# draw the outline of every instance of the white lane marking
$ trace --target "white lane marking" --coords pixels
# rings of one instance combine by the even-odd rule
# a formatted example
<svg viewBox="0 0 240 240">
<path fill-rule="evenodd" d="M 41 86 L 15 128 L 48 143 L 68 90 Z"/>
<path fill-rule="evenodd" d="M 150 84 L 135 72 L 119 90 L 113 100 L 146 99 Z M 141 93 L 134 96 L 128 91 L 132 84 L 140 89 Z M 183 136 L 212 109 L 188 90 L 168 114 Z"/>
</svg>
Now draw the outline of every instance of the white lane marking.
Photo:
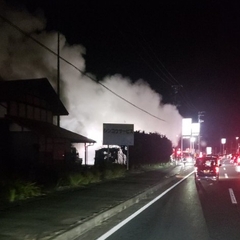
<svg viewBox="0 0 240 240">
<path fill-rule="evenodd" d="M 110 236 L 115 232 L 118 230 L 142 212 L 158 200 L 171 190 L 174 188 L 183 181 L 195 172 L 193 171 L 187 175 L 182 179 L 166 190 L 154 199 L 144 206 L 137 211 L 121 222 L 104 234 L 95 240 L 104 240 Z"/>
<path fill-rule="evenodd" d="M 224 170 L 226 170 L 225 166 L 223 169 Z"/>
<path fill-rule="evenodd" d="M 229 188 L 229 192 L 232 204 L 237 204 L 237 200 L 236 199 L 232 188 Z"/>
<path fill-rule="evenodd" d="M 223 174 L 225 175 L 225 178 L 229 178 L 228 177 L 227 173 Z"/>
</svg>

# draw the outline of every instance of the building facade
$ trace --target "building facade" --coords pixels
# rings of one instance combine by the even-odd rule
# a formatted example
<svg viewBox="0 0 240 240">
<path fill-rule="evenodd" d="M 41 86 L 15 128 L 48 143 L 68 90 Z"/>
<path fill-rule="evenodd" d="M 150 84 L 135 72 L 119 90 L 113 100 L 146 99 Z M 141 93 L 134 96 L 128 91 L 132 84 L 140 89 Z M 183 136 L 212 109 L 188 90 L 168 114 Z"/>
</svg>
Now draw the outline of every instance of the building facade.
<svg viewBox="0 0 240 240">
<path fill-rule="evenodd" d="M 95 143 L 95 141 L 76 133 L 67 130 L 60 127 L 55 124 L 56 116 L 68 115 L 68 112 L 55 91 L 49 82 L 45 77 L 40 79 L 15 80 L 9 81 L 0 81 L 0 162 L 2 169 L 14 169 L 20 172 L 27 172 L 39 164 L 55 166 L 69 163 L 74 160 L 72 148 L 72 143 Z"/>
</svg>

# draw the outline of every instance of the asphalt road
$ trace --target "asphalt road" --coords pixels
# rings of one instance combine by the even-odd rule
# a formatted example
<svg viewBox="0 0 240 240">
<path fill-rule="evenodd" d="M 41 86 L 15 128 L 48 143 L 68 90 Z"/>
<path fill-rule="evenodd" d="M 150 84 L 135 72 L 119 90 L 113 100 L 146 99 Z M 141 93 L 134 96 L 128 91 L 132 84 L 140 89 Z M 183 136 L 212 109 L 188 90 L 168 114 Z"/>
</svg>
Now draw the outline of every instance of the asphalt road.
<svg viewBox="0 0 240 240">
<path fill-rule="evenodd" d="M 104 240 L 102 239 L 115 240 L 122 239 L 129 240 L 139 239 L 149 240 L 153 239 L 174 240 L 236 240 L 240 240 L 240 213 L 239 209 L 240 197 L 240 170 L 226 159 L 220 169 L 220 181 L 217 183 L 210 181 L 205 181 L 195 184 L 194 175 L 191 175 L 168 191 L 166 187 L 164 195 L 162 192 L 160 197 L 156 195 L 153 199 L 149 199 L 118 215 L 104 223 L 93 231 L 78 239 L 95 239 Z M 156 197 L 160 198 L 139 214 L 135 213 L 145 206 Z M 120 225 L 123 225 L 116 231 L 113 229 Z M 135 215 L 130 221 L 126 221 L 129 217 Z M 172 186 L 167 186 L 169 190 Z M 182 179 L 183 176 L 178 179 Z"/>
</svg>

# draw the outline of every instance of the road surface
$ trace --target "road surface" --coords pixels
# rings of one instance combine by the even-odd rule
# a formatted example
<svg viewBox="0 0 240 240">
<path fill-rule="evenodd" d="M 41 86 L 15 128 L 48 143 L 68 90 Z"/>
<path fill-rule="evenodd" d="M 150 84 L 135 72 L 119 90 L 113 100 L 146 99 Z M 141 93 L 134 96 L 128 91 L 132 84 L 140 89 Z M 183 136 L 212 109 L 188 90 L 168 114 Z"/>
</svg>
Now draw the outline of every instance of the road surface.
<svg viewBox="0 0 240 240">
<path fill-rule="evenodd" d="M 218 183 L 211 181 L 203 181 L 196 184 L 193 173 L 184 180 L 184 167 L 181 175 L 177 176 L 174 186 L 169 186 L 157 195 L 151 197 L 153 199 L 148 199 L 119 214 L 83 236 L 78 238 L 84 240 L 96 239 L 101 240 L 105 239 L 112 240 L 139 240 L 143 239 L 154 240 L 158 239 L 169 240 L 227 240 L 240 240 L 240 213 L 239 209 L 240 197 L 240 168 L 230 163 L 229 160 L 224 160 L 220 169 L 220 179 Z M 188 164 L 185 168 L 194 168 Z M 177 184 L 178 180 L 182 182 Z M 139 211 L 144 208 L 146 209 Z"/>
</svg>

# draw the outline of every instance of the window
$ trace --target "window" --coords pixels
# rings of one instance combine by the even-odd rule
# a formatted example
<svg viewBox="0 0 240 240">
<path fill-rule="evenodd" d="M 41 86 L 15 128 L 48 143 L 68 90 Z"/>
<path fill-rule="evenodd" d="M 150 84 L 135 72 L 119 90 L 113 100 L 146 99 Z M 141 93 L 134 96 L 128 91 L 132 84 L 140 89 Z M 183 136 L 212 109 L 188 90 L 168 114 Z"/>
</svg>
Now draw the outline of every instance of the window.
<svg viewBox="0 0 240 240">
<path fill-rule="evenodd" d="M 38 108 L 34 108 L 34 119 L 36 120 L 40 120 L 40 109 Z"/>
<path fill-rule="evenodd" d="M 39 98 L 35 97 L 34 98 L 34 105 L 36 106 L 40 106 L 40 102 L 41 102 Z"/>
<path fill-rule="evenodd" d="M 33 107 L 28 105 L 27 108 L 27 118 L 32 119 L 34 118 L 33 109 Z"/>
<path fill-rule="evenodd" d="M 42 109 L 41 110 L 41 121 L 47 122 L 46 121 L 47 119 L 47 115 L 46 110 Z"/>
<path fill-rule="evenodd" d="M 16 116 L 18 115 L 18 107 L 16 102 L 10 102 L 9 107 L 9 115 Z"/>
<path fill-rule="evenodd" d="M 52 112 L 48 111 L 47 112 L 47 122 L 52 123 L 53 123 L 53 117 Z"/>
<path fill-rule="evenodd" d="M 26 98 L 27 103 L 32 104 L 33 104 L 33 97 L 29 95 L 27 95 Z"/>
</svg>

